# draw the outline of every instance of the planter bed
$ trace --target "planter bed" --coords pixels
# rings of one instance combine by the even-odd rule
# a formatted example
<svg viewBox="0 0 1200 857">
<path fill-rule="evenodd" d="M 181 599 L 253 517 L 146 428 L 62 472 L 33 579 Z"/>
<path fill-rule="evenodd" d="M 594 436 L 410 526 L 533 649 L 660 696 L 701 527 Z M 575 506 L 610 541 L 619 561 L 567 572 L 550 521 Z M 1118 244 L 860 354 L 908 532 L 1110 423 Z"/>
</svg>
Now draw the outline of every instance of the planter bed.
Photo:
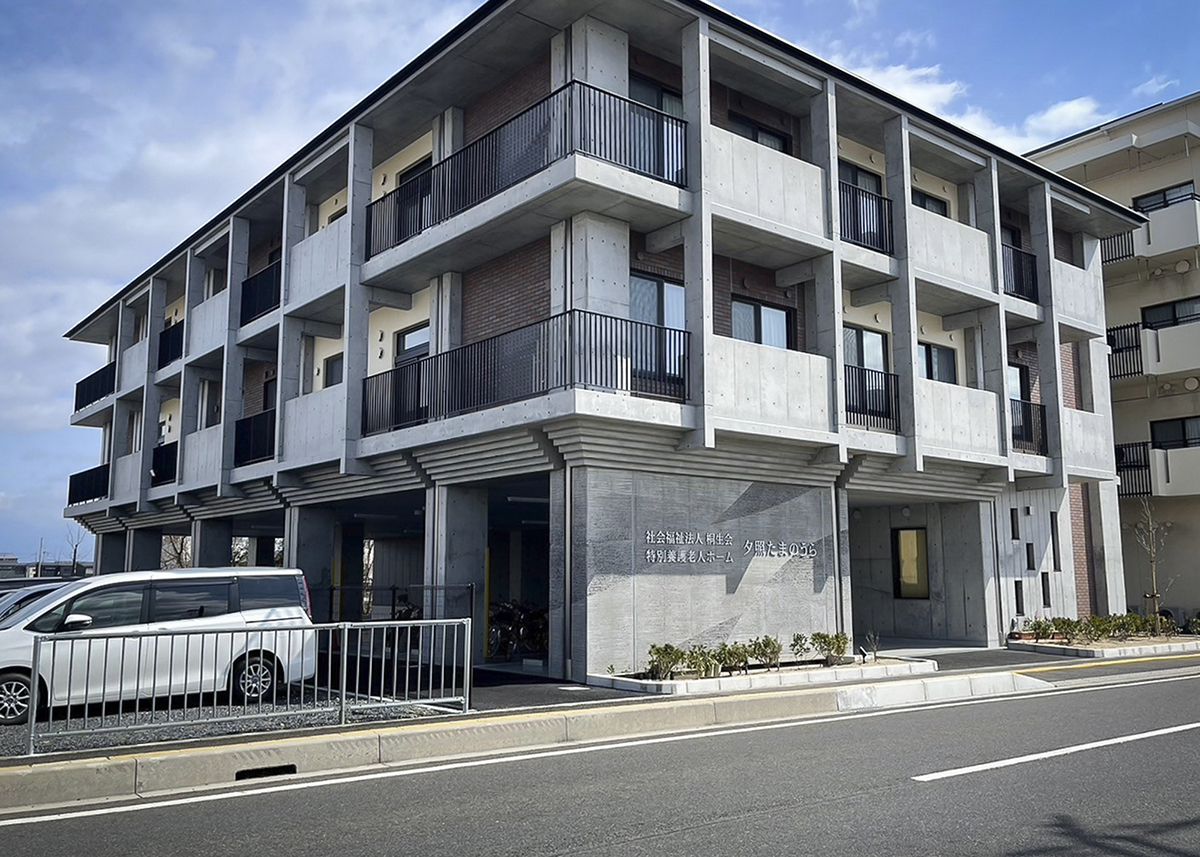
<svg viewBox="0 0 1200 857">
<path fill-rule="evenodd" d="M 931 660 L 899 658 L 884 658 L 877 662 L 859 663 L 858 659 L 845 665 L 830 667 L 814 664 L 784 666 L 780 671 L 751 668 L 750 673 L 712 678 L 686 678 L 667 681 L 653 681 L 621 675 L 588 675 L 587 684 L 596 686 L 638 692 L 672 695 L 706 693 L 724 691 L 824 685 L 849 681 L 873 680 L 897 676 L 926 675 L 937 671 L 937 663 Z"/>
<path fill-rule="evenodd" d="M 1118 641 L 1109 640 L 1091 644 L 1078 644 L 1070 645 L 1049 640 L 1040 641 L 1008 639 L 1007 646 L 1010 650 L 1084 658 L 1111 658 L 1183 653 L 1200 652 L 1200 638 L 1188 635 L 1179 635 L 1169 640 L 1164 638 Z"/>
</svg>

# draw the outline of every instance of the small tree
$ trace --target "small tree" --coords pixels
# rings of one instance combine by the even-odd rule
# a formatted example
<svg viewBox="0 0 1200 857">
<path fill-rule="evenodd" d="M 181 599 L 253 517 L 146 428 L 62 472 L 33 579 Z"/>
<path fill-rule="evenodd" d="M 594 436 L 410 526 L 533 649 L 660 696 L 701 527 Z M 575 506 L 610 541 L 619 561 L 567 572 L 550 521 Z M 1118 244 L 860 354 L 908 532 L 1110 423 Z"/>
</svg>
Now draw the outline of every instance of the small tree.
<svg viewBox="0 0 1200 857">
<path fill-rule="evenodd" d="M 1144 595 L 1150 604 L 1151 620 L 1156 636 L 1160 629 L 1159 612 L 1161 608 L 1161 595 L 1158 583 L 1158 556 L 1173 524 L 1168 521 L 1159 521 L 1156 517 L 1154 506 L 1148 497 L 1141 497 L 1141 518 L 1134 526 L 1135 535 L 1138 543 L 1148 555 L 1150 576 L 1150 591 Z M 1171 579 L 1163 591 L 1170 588 Z"/>
<path fill-rule="evenodd" d="M 163 569 L 186 568 L 191 567 L 191 536 L 173 535 L 163 536 L 161 559 Z"/>
<path fill-rule="evenodd" d="M 71 549 L 71 575 L 75 577 L 78 573 L 78 555 L 80 546 L 87 536 L 87 532 L 77 524 L 67 525 L 67 542 Z"/>
</svg>

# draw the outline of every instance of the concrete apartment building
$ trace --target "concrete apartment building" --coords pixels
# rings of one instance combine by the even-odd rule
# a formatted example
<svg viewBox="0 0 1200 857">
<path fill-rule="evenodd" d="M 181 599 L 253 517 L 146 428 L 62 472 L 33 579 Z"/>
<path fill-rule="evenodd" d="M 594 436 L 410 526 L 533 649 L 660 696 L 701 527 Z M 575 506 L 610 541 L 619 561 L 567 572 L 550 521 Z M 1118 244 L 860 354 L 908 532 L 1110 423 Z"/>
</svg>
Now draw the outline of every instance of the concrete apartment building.
<svg viewBox="0 0 1200 857">
<path fill-rule="evenodd" d="M 163 535 L 190 535 L 196 565 L 227 564 L 232 537 L 250 537 L 264 560 L 278 538 L 315 588 L 362 584 L 364 538 L 374 543 L 374 585 L 476 584 L 475 618 L 488 602 L 519 598 L 549 611 L 549 650 L 531 668 L 574 679 L 644 663 L 648 646 L 826 630 L 996 645 L 1022 617 L 1124 609 L 1099 245 L 1145 219 L 1093 191 L 953 126 L 699 0 L 492 0 L 66 334 L 108 348 L 108 363 L 78 385 L 73 424 L 100 429 L 100 465 L 72 477 L 66 514 L 97 533 L 97 571 L 158 566 Z M 358 608 L 349 597 L 317 610 L 353 619 Z"/>
<path fill-rule="evenodd" d="M 1180 620 L 1200 615 L 1200 570 L 1196 558 L 1200 550 L 1200 324 L 1200 246 L 1200 98 L 1200 93 L 1148 108 L 1045 147 L 1031 156 L 1038 162 L 1145 214 L 1149 221 L 1129 235 L 1112 237 L 1102 247 L 1115 439 L 1126 577 L 1126 599 L 1130 610 L 1146 610 L 1144 596 L 1151 591 L 1148 554 L 1139 544 L 1134 529 L 1144 516 L 1143 499 L 1148 499 L 1157 522 L 1171 525 L 1159 556 L 1159 590 L 1163 607 Z"/>
</svg>

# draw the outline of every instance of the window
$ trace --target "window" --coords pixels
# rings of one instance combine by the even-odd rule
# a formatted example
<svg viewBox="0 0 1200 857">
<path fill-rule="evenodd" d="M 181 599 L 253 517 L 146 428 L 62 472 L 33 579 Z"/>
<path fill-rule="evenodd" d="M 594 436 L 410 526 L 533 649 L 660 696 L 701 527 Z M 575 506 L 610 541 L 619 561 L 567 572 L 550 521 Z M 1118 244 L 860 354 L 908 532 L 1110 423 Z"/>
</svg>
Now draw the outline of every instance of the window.
<svg viewBox="0 0 1200 857">
<path fill-rule="evenodd" d="M 926 343 L 918 343 L 920 365 L 922 377 L 931 380 L 940 381 L 953 384 L 957 383 L 956 360 L 956 353 L 952 348 Z"/>
<path fill-rule="evenodd" d="M 1009 392 L 1010 397 L 1024 401 L 1030 401 L 1031 395 L 1029 369 L 1025 366 L 1014 364 L 1008 364 L 1007 368 Z"/>
<path fill-rule="evenodd" d="M 685 291 L 683 286 L 641 274 L 630 274 L 630 320 L 676 330 L 685 330 Z M 635 331 L 634 354 L 633 363 L 635 370 L 645 376 L 657 379 L 679 378 L 683 375 L 685 337 L 647 328 Z"/>
<path fill-rule="evenodd" d="M 325 358 L 322 375 L 323 379 L 323 388 L 328 388 L 342 383 L 343 379 L 344 356 L 342 352 Z"/>
<path fill-rule="evenodd" d="M 1194 185 L 1192 181 L 1165 189 L 1136 197 L 1132 201 L 1132 208 L 1144 213 L 1155 211 L 1195 197 Z"/>
<path fill-rule="evenodd" d="M 155 584 L 151 620 L 155 622 L 164 622 L 215 617 L 229 613 L 230 581 L 202 581 L 198 582 L 171 582 Z"/>
<path fill-rule="evenodd" d="M 208 299 L 223 291 L 226 287 L 227 283 L 225 269 L 208 268 L 205 272 L 204 299 Z"/>
<path fill-rule="evenodd" d="M 930 195 L 920 190 L 912 189 L 912 201 L 913 205 L 944 217 L 948 217 L 949 210 L 947 201 L 941 199 Z"/>
<path fill-rule="evenodd" d="M 1026 561 L 1027 570 L 1034 571 L 1038 568 L 1037 567 L 1034 544 L 1027 542 L 1025 545 Z"/>
<path fill-rule="evenodd" d="M 846 161 L 838 160 L 839 180 L 853 186 L 877 195 L 882 195 L 883 190 L 882 177 L 878 174 L 865 169 Z"/>
<path fill-rule="evenodd" d="M 342 217 L 347 213 L 347 206 L 343 206 L 328 215 L 326 222 L 326 226 L 330 225 Z"/>
<path fill-rule="evenodd" d="M 1051 546 L 1052 552 L 1053 568 L 1056 572 L 1062 570 L 1059 539 L 1058 518 L 1057 512 L 1051 511 L 1050 516 Z"/>
<path fill-rule="evenodd" d="M 1019 508 L 1010 508 L 1010 523 L 1011 539 L 1014 541 L 1020 541 Z"/>
<path fill-rule="evenodd" d="M 765 129 L 757 123 L 743 117 L 730 114 L 728 118 L 729 130 L 735 134 L 758 143 L 768 148 L 784 153 L 788 152 L 788 138 L 780 133 Z"/>
<path fill-rule="evenodd" d="M 1176 301 L 1142 308 L 1142 318 L 1143 326 L 1149 329 L 1157 330 L 1189 323 L 1200 321 L 1200 297 L 1192 297 Z"/>
<path fill-rule="evenodd" d="M 394 363 L 397 366 L 405 365 L 428 356 L 430 341 L 430 324 L 426 322 L 420 325 L 396 333 L 396 355 Z"/>
<path fill-rule="evenodd" d="M 397 172 L 395 179 L 395 191 L 399 207 L 398 218 L 399 239 L 403 240 L 421 232 L 432 220 L 430 205 L 433 183 L 431 168 L 433 164 L 432 154 L 402 171 Z"/>
<path fill-rule="evenodd" d="M 1041 580 L 1042 600 L 1042 607 L 1048 609 L 1052 607 L 1051 596 L 1050 573 L 1044 571 L 1040 576 Z"/>
<path fill-rule="evenodd" d="M 107 587 L 82 594 L 73 601 L 66 611 L 66 615 L 79 614 L 90 616 L 92 620 L 91 629 L 99 629 L 142 624 L 144 586 L 135 587 Z"/>
<path fill-rule="evenodd" d="M 262 389 L 262 410 L 266 411 L 276 408 L 277 388 L 277 381 L 274 377 L 264 381 Z"/>
<path fill-rule="evenodd" d="M 732 302 L 732 335 L 737 339 L 785 349 L 789 347 L 789 315 L 787 310 L 772 307 L 735 298 Z"/>
<path fill-rule="evenodd" d="M 1025 610 L 1023 588 L 1023 581 L 1014 581 L 1015 611 L 1015 615 L 1022 616 L 1025 614 Z"/>
<path fill-rule="evenodd" d="M 201 379 L 198 394 L 198 407 L 200 428 L 205 429 L 218 425 L 221 421 L 221 382 L 216 379 Z"/>
<path fill-rule="evenodd" d="M 140 408 L 130 412 L 128 418 L 127 425 L 129 434 L 128 438 L 127 449 L 129 454 L 135 454 L 141 451 L 143 438 L 143 412 Z"/>
<path fill-rule="evenodd" d="M 634 109 L 630 116 L 630 138 L 633 142 L 630 166 L 637 171 L 662 177 L 677 183 L 683 183 L 684 143 L 681 129 L 676 125 L 668 126 L 664 117 L 654 112 Z M 680 95 L 646 78 L 631 75 L 629 81 L 629 99 L 674 118 L 682 119 L 684 115 L 683 102 Z"/>
<path fill-rule="evenodd" d="M 1150 423 L 1152 447 L 1158 449 L 1174 449 L 1194 447 L 1200 446 L 1200 415 L 1181 418 L 1156 421 Z"/>
<path fill-rule="evenodd" d="M 238 578 L 237 583 L 241 611 L 279 607 L 295 607 L 301 604 L 299 588 L 296 577 L 284 576 L 247 576 Z"/>
<path fill-rule="evenodd" d="M 895 597 L 901 599 L 929 599 L 929 587 L 926 542 L 926 530 L 922 528 L 893 530 L 893 554 Z"/>
<path fill-rule="evenodd" d="M 1022 249 L 1022 238 L 1020 228 L 1012 225 L 1001 225 L 1000 230 L 1002 243 L 1017 249 Z"/>
<path fill-rule="evenodd" d="M 887 334 L 850 325 L 846 325 L 843 332 L 844 340 L 844 360 L 847 365 L 857 366 L 886 373 L 888 365 L 888 339 Z"/>
</svg>

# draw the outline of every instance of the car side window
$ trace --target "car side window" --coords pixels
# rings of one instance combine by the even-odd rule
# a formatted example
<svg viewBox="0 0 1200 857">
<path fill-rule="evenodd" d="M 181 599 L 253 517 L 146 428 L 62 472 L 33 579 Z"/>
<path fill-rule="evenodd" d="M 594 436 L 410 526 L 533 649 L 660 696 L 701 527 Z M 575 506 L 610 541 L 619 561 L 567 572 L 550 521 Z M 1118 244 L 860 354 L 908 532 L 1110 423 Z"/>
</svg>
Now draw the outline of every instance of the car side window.
<svg viewBox="0 0 1200 857">
<path fill-rule="evenodd" d="M 39 633 L 52 633 L 58 628 L 65 616 L 66 603 L 64 603 L 37 618 L 29 627 L 32 630 Z"/>
<path fill-rule="evenodd" d="M 229 613 L 230 581 L 201 581 L 197 582 L 168 582 L 155 584 L 151 621 L 156 623 L 221 616 Z"/>
<path fill-rule="evenodd" d="M 85 593 L 77 597 L 71 604 L 67 614 L 82 614 L 92 617 L 91 630 L 141 624 L 144 593 L 144 586 L 133 588 L 110 587 Z"/>
</svg>

